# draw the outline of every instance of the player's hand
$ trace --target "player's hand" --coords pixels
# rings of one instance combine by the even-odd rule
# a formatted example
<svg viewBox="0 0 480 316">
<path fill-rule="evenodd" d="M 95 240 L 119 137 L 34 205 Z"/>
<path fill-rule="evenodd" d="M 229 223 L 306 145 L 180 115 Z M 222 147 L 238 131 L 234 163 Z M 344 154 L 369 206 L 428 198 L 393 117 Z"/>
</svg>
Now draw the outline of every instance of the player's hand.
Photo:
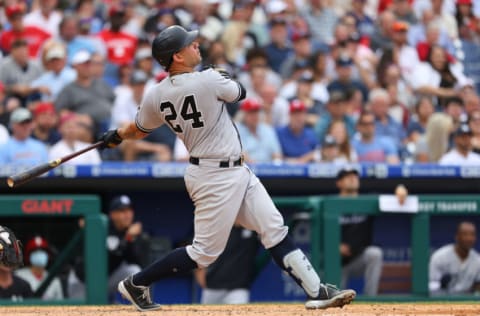
<svg viewBox="0 0 480 316">
<path fill-rule="evenodd" d="M 135 222 L 137 223 L 133 223 L 128 229 L 126 234 L 130 237 L 134 239 L 135 238 L 142 233 L 142 224 L 139 222 Z"/>
<path fill-rule="evenodd" d="M 14 268 L 21 267 L 23 264 L 22 246 L 20 241 L 16 237 L 12 231 L 5 227 L 0 226 L 0 264 L 9 267 Z"/>
<path fill-rule="evenodd" d="M 114 130 L 110 130 L 106 132 L 101 136 L 99 140 L 104 142 L 103 143 L 100 149 L 111 148 L 113 148 L 119 145 L 123 140 L 118 133 L 116 129 Z"/>
</svg>

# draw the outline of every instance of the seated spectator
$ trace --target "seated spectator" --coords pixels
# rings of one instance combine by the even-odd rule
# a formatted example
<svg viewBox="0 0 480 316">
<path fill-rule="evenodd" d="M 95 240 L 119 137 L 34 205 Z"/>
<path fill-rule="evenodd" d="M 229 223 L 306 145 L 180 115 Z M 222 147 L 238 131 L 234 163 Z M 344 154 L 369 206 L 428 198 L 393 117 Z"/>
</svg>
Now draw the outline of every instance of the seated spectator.
<svg viewBox="0 0 480 316">
<path fill-rule="evenodd" d="M 410 27 L 408 23 L 401 21 L 395 21 L 392 25 L 392 33 L 393 51 L 395 63 L 399 66 L 403 78 L 409 82 L 412 78 L 413 75 L 416 68 L 419 63 L 418 54 L 415 48 L 409 45 L 407 39 L 407 33 Z"/>
<path fill-rule="evenodd" d="M 32 138 L 36 139 L 44 143 L 48 148 L 54 144 L 59 141 L 61 137 L 57 129 L 58 120 L 58 116 L 55 110 L 53 103 L 46 102 L 42 102 L 36 104 L 33 109 L 33 114 L 34 128 L 32 134 Z"/>
<path fill-rule="evenodd" d="M 377 246 L 372 245 L 373 218 L 368 216 L 357 214 L 345 215 L 340 216 L 341 236 L 340 252 L 342 260 L 342 286 L 346 286 L 350 277 L 360 276 L 364 277 L 364 285 L 363 294 L 371 296 L 377 295 L 379 282 L 383 263 L 383 250 Z M 339 196 L 346 198 L 355 198 L 359 195 L 360 181 L 358 170 L 347 164 L 338 171 L 336 181 L 336 185 L 339 191 Z"/>
<path fill-rule="evenodd" d="M 87 51 L 91 53 L 97 52 L 104 53 L 105 49 L 103 42 L 104 41 L 100 41 L 100 46 L 96 43 L 99 42 L 90 38 L 79 34 L 79 24 L 78 17 L 74 15 L 65 15 L 62 19 L 59 25 L 59 33 L 58 40 L 62 42 L 65 46 L 67 50 L 67 64 L 72 65 L 73 58 L 78 52 L 83 51 Z"/>
<path fill-rule="evenodd" d="M 59 24 L 62 18 L 62 13 L 57 10 L 58 1 L 51 1 L 39 0 L 36 8 L 26 15 L 24 19 L 26 25 L 33 25 L 42 28 L 46 32 L 53 36 L 57 36 Z"/>
<path fill-rule="evenodd" d="M 336 140 L 332 135 L 326 134 L 321 142 L 320 157 L 320 162 L 325 163 L 330 163 L 338 165 L 343 165 L 348 162 L 345 157 L 340 155 L 339 145 Z"/>
<path fill-rule="evenodd" d="M 454 133 L 454 147 L 440 158 L 439 163 L 441 165 L 458 165 L 462 166 L 467 165 L 480 165 L 480 154 L 474 153 L 471 148 L 472 148 L 471 141 L 472 136 L 472 132 L 468 124 L 464 124 L 466 123 L 460 125 Z"/>
<path fill-rule="evenodd" d="M 347 114 L 347 97 L 346 93 L 341 90 L 331 90 L 330 94 L 329 102 L 328 100 L 326 107 L 326 112 L 321 115 L 320 118 L 315 126 L 315 131 L 318 138 L 320 141 L 327 134 L 327 130 L 330 125 L 333 121 L 342 121 L 347 129 L 348 137 L 351 138 L 355 133 L 355 123 L 352 117 Z"/>
<path fill-rule="evenodd" d="M 15 271 L 14 274 L 28 282 L 31 288 L 34 292 L 38 290 L 40 286 L 48 276 L 47 268 L 51 259 L 52 250 L 47 240 L 41 236 L 36 236 L 26 242 L 24 253 L 25 267 Z M 44 300 L 62 300 L 64 296 L 59 277 L 54 277 L 50 284 L 46 289 L 41 297 Z"/>
<path fill-rule="evenodd" d="M 350 93 L 354 90 L 359 90 L 362 92 L 363 100 L 367 100 L 368 94 L 368 90 L 364 83 L 360 82 L 362 81 L 352 79 L 352 68 L 354 64 L 353 60 L 350 56 L 342 54 L 335 61 L 336 67 L 335 67 L 338 77 L 330 83 L 327 87 L 328 91 L 335 91 L 342 90 L 347 93 Z"/>
<path fill-rule="evenodd" d="M 398 95 L 398 86 L 393 83 L 387 85 L 385 89 L 389 95 L 390 103 L 388 109 L 388 115 L 401 125 L 402 129 L 405 129 L 408 125 L 411 114 L 408 107 L 399 99 Z"/>
<path fill-rule="evenodd" d="M 449 147 L 449 142 L 450 134 L 454 129 L 452 117 L 444 113 L 438 112 L 432 114 L 428 120 L 425 130 L 425 134 L 419 137 L 415 145 L 416 149 L 416 161 L 422 163 L 437 163 L 440 158 L 446 153 Z"/>
<path fill-rule="evenodd" d="M 430 257 L 429 270 L 429 290 L 431 295 L 443 295 L 476 294 L 480 293 L 480 256 L 474 248 L 476 240 L 476 227 L 472 222 L 464 221 L 458 224 L 455 236 L 455 243 L 446 245 L 436 250 Z"/>
<path fill-rule="evenodd" d="M 29 58 L 28 51 L 28 45 L 25 39 L 17 39 L 13 41 L 11 49 L 11 54 L 0 61 L 0 81 L 4 83 L 6 90 L 8 96 L 12 96 L 18 98 L 24 106 L 27 100 L 33 93 L 40 92 L 47 92 L 51 90 L 45 86 L 33 88 L 29 85 L 42 74 L 42 70 L 40 66 Z"/>
<path fill-rule="evenodd" d="M 10 117 L 10 126 L 12 133 L 11 137 L 4 145 L 0 147 L 0 164 L 14 164 L 25 167 L 29 166 L 29 167 L 47 162 L 48 157 L 47 148 L 43 143 L 31 137 L 33 129 L 33 118 L 31 112 L 24 108 L 18 108 L 13 111 Z"/>
<path fill-rule="evenodd" d="M 472 112 L 469 116 L 469 120 L 468 122 L 470 127 L 472 131 L 471 146 L 472 144 L 472 151 L 478 154 L 480 154 L 480 110 L 477 110 Z"/>
<path fill-rule="evenodd" d="M 270 40 L 268 44 L 264 47 L 265 52 L 267 56 L 269 66 L 276 72 L 279 73 L 282 65 L 284 62 L 293 51 L 293 50 L 288 40 L 288 31 L 287 20 L 282 18 L 273 18 L 269 23 L 269 28 Z"/>
<path fill-rule="evenodd" d="M 25 298 L 33 298 L 33 292 L 28 282 L 19 277 L 15 276 L 12 271 L 12 268 L 0 264 L 0 298 L 5 299 L 9 299 L 12 301 L 17 301 L 21 300 Z"/>
<path fill-rule="evenodd" d="M 0 48 L 4 54 L 9 54 L 11 51 L 13 42 L 18 39 L 23 39 L 27 41 L 28 45 L 28 54 L 30 58 L 35 59 L 38 57 L 40 48 L 47 39 L 50 38 L 51 34 L 34 25 L 25 25 L 24 21 L 25 9 L 25 5 L 21 2 L 16 4 L 12 4 L 6 7 L 5 13 L 11 26 L 10 30 L 4 30 L 0 36 Z"/>
<path fill-rule="evenodd" d="M 357 123 L 357 128 L 358 134 L 352 138 L 352 145 L 358 154 L 359 162 L 384 162 L 390 164 L 396 164 L 400 162 L 397 150 L 394 143 L 390 139 L 376 135 L 375 128 L 375 117 L 373 113 L 368 111 L 365 111 L 361 113 Z"/>
<path fill-rule="evenodd" d="M 114 98 L 114 94 L 110 86 L 100 79 L 95 79 L 92 74 L 91 61 L 92 55 L 87 51 L 80 51 L 73 57 L 72 64 L 77 72 L 77 77 L 75 81 L 67 85 L 61 90 L 55 103 L 56 110 L 61 114 L 63 110 L 90 115 L 94 119 L 99 132 L 100 133 L 108 129 L 110 123 L 111 113 L 111 109 Z"/>
<path fill-rule="evenodd" d="M 358 156 L 355 150 L 352 146 L 350 142 L 350 138 L 348 132 L 345 122 L 341 120 L 336 120 L 331 122 L 327 130 L 327 134 L 334 137 L 339 146 L 339 156 L 343 159 L 348 162 L 353 163 L 358 161 Z"/>
<path fill-rule="evenodd" d="M 242 144 L 245 156 L 245 160 L 250 163 L 262 163 L 282 160 L 282 151 L 275 130 L 272 126 L 260 121 L 260 113 L 263 107 L 261 103 L 254 99 L 250 98 L 242 101 L 240 108 L 243 113 L 243 117 L 241 121 L 237 123 L 237 127 Z"/>
<path fill-rule="evenodd" d="M 421 135 L 425 134 L 426 128 L 427 123 L 431 115 L 434 113 L 435 109 L 433 104 L 431 98 L 426 96 L 423 96 L 419 98 L 415 107 L 415 111 L 412 115 L 411 119 L 407 128 L 407 134 L 409 142 L 417 142 Z"/>
<path fill-rule="evenodd" d="M 291 37 L 292 42 L 293 46 L 293 53 L 285 60 L 281 66 L 280 71 L 281 76 L 284 81 L 295 80 L 299 73 L 297 70 L 300 70 L 300 72 L 305 68 L 309 66 L 309 59 L 313 51 L 311 42 L 310 33 L 301 31 L 294 31 Z"/>
<path fill-rule="evenodd" d="M 278 89 L 273 85 L 269 84 L 265 84 L 260 91 L 260 97 L 262 101 L 263 107 L 263 114 L 261 120 L 267 124 L 276 127 L 282 127 L 288 124 L 289 118 L 289 104 L 287 100 L 278 95 Z"/>
<path fill-rule="evenodd" d="M 378 88 L 370 91 L 369 96 L 369 108 L 375 116 L 375 135 L 383 138 L 390 139 L 395 147 L 396 152 L 399 153 L 403 146 L 404 141 L 406 138 L 406 132 L 401 124 L 393 119 L 389 113 L 390 105 L 391 101 L 389 93 L 384 89 Z"/>
<path fill-rule="evenodd" d="M 77 115 L 74 113 L 64 113 L 60 118 L 59 129 L 61 136 L 61 140 L 54 144 L 49 150 L 49 160 L 53 160 L 73 153 L 89 146 L 90 144 L 79 140 L 79 126 L 77 120 Z M 85 164 L 97 164 L 101 163 L 100 155 L 97 149 L 93 149 L 64 163 L 67 164 L 74 165 Z"/>
<path fill-rule="evenodd" d="M 62 44 L 55 43 L 49 47 L 45 53 L 45 61 L 48 71 L 43 73 L 43 74 L 32 82 L 30 87 L 40 89 L 40 100 L 47 102 L 53 102 L 64 87 L 74 81 L 75 81 L 77 74 L 73 69 L 66 65 L 66 51 Z M 43 87 L 49 87 L 47 88 L 42 88 Z"/>
<path fill-rule="evenodd" d="M 293 163 L 307 163 L 319 160 L 319 150 L 318 152 L 319 143 L 312 128 L 306 126 L 307 112 L 306 106 L 300 100 L 294 100 L 290 102 L 290 120 L 287 126 L 277 129 L 277 135 L 281 145 L 285 161 Z"/>
</svg>

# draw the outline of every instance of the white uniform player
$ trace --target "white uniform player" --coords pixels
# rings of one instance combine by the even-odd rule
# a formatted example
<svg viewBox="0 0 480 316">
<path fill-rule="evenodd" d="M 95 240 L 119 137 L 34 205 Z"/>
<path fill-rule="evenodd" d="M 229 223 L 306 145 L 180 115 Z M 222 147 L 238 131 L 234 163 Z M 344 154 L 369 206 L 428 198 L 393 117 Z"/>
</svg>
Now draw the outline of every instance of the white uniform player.
<svg viewBox="0 0 480 316">
<path fill-rule="evenodd" d="M 161 32 L 153 42 L 152 53 L 154 58 L 169 71 L 169 76 L 147 93 L 140 107 L 135 121 L 123 128 L 107 132 L 103 137 L 105 147 L 117 146 L 124 138 L 141 138 L 165 123 L 182 139 L 190 154 L 190 164 L 187 168 L 184 177 L 187 190 L 195 206 L 194 237 L 192 245 L 177 249 L 137 274 L 119 283 L 119 291 L 141 311 L 159 309 L 160 305 L 152 303 L 148 287 L 157 280 L 199 267 L 206 267 L 215 261 L 225 248 L 232 226 L 236 223 L 246 228 L 257 232 L 264 247 L 268 249 L 279 266 L 290 274 L 305 291 L 309 298 L 306 308 L 325 308 L 346 305 L 356 297 L 353 290 L 340 290 L 323 284 L 302 251 L 295 246 L 290 238 L 282 217 L 263 186 L 255 175 L 243 162 L 242 147 L 237 130 L 226 110 L 224 103 L 237 101 L 245 98 L 245 89 L 238 83 L 230 79 L 224 72 L 211 69 L 200 72 L 193 71 L 201 60 L 195 31 L 189 32 L 178 26 L 172 26 Z"/>
</svg>

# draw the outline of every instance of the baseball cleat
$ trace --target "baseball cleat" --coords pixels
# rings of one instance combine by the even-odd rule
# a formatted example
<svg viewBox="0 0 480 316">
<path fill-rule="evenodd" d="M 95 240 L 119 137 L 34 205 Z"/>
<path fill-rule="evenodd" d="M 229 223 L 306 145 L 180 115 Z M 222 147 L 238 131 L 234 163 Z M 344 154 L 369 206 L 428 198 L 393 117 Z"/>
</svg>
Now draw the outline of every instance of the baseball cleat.
<svg viewBox="0 0 480 316">
<path fill-rule="evenodd" d="M 160 304 L 153 303 L 151 297 L 150 288 L 145 286 L 137 286 L 133 284 L 132 279 L 132 275 L 122 281 L 118 285 L 118 290 L 122 295 L 126 299 L 132 303 L 138 310 L 144 312 L 148 311 L 157 310 L 161 308 Z"/>
<path fill-rule="evenodd" d="M 305 304 L 306 309 L 324 309 L 332 307 L 343 307 L 343 306 L 351 303 L 354 299 L 356 295 L 355 291 L 350 289 L 344 290 L 340 290 L 334 286 L 329 284 L 321 285 L 320 287 L 320 291 L 319 295 L 315 298 L 310 298 Z"/>
</svg>

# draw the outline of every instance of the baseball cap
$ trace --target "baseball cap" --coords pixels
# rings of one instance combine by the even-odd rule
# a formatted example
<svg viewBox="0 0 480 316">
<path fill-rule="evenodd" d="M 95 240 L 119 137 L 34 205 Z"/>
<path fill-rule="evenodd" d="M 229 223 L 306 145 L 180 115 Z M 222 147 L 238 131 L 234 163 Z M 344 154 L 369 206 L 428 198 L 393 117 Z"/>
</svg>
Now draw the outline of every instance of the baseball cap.
<svg viewBox="0 0 480 316">
<path fill-rule="evenodd" d="M 241 110 L 248 112 L 258 111 L 262 108 L 262 104 L 258 101 L 255 99 L 251 98 L 243 101 L 240 107 Z"/>
<path fill-rule="evenodd" d="M 295 99 L 291 101 L 289 105 L 289 109 L 290 113 L 295 112 L 299 112 L 307 110 L 305 104 L 301 101 L 297 99 Z"/>
<path fill-rule="evenodd" d="M 338 144 L 336 140 L 333 136 L 328 134 L 329 135 L 325 135 L 322 141 L 322 147 L 328 147 L 337 146 Z"/>
<path fill-rule="evenodd" d="M 287 5 L 283 0 L 269 0 L 265 5 L 265 11 L 269 14 L 277 14 L 282 12 L 286 10 L 288 6 Z"/>
<path fill-rule="evenodd" d="M 20 123 L 33 120 L 32 119 L 32 114 L 28 109 L 24 108 L 16 108 L 11 114 L 10 119 L 10 123 Z"/>
<path fill-rule="evenodd" d="M 392 25 L 392 30 L 396 32 L 403 31 L 407 31 L 409 28 L 409 24 L 403 21 L 395 21 Z"/>
<path fill-rule="evenodd" d="M 125 14 L 125 7 L 122 5 L 114 5 L 110 7 L 109 12 L 109 17 L 115 16 L 117 15 L 121 15 Z"/>
<path fill-rule="evenodd" d="M 144 47 L 146 48 L 141 48 L 138 50 L 137 51 L 135 55 L 135 60 L 137 61 L 142 60 L 146 58 L 152 58 L 152 52 L 150 48 L 148 48 Z"/>
<path fill-rule="evenodd" d="M 15 15 L 22 14 L 25 12 L 25 8 L 24 5 L 20 4 L 13 4 L 9 6 L 8 6 L 5 11 L 6 16 L 9 18 L 13 17 Z"/>
<path fill-rule="evenodd" d="M 135 70 L 132 74 L 130 78 L 130 79 L 131 84 L 142 84 L 147 82 L 149 78 L 145 72 L 141 70 Z"/>
<path fill-rule="evenodd" d="M 305 31 L 303 31 L 295 30 L 292 34 L 291 38 L 292 42 L 294 42 L 298 41 L 302 39 L 309 39 L 310 37 L 310 33 Z"/>
<path fill-rule="evenodd" d="M 305 82 L 310 83 L 314 81 L 314 79 L 313 74 L 309 71 L 303 71 L 300 75 L 297 81 L 300 82 Z"/>
<path fill-rule="evenodd" d="M 54 103 L 46 102 L 41 102 L 36 105 L 33 111 L 33 113 L 36 117 L 37 116 L 44 113 L 55 113 L 55 108 L 53 104 Z"/>
<path fill-rule="evenodd" d="M 463 123 L 455 130 L 454 135 L 454 136 L 458 136 L 467 134 L 470 135 L 472 134 L 472 130 L 470 128 L 468 124 Z"/>
<path fill-rule="evenodd" d="M 353 166 L 348 164 L 346 165 L 345 165 L 338 171 L 336 179 L 339 180 L 348 175 L 352 174 L 359 175 L 359 170 Z"/>
<path fill-rule="evenodd" d="M 130 198 L 126 195 L 119 195 L 121 196 L 117 196 L 112 199 L 110 204 L 109 211 L 121 210 L 124 209 L 128 208 L 132 208 L 132 203 Z"/>
<path fill-rule="evenodd" d="M 66 52 L 64 48 L 60 46 L 54 46 L 48 50 L 45 56 L 46 61 L 47 60 L 51 60 L 57 58 L 61 59 L 66 57 Z"/>
<path fill-rule="evenodd" d="M 75 54 L 72 59 L 71 64 L 73 65 L 77 65 L 82 64 L 90 60 L 91 58 L 91 53 L 85 50 L 81 50 L 76 53 Z"/>
</svg>

